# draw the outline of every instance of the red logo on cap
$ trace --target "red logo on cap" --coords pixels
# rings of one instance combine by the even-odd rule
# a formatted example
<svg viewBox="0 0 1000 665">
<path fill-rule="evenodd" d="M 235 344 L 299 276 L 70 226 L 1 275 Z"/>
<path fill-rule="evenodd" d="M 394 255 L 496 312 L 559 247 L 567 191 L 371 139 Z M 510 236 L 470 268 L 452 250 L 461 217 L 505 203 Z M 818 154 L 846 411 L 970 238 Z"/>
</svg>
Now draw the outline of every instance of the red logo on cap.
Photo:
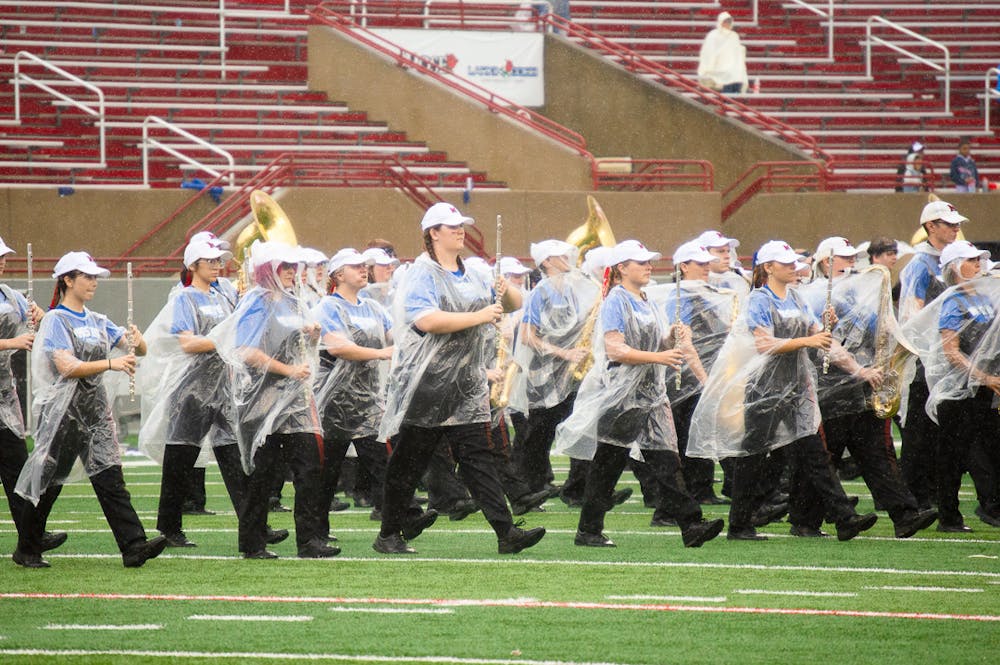
<svg viewBox="0 0 1000 665">
<path fill-rule="evenodd" d="M 791 247 L 787 244 L 783 244 L 783 249 L 791 251 Z"/>
<path fill-rule="evenodd" d="M 450 206 L 449 209 L 452 213 L 456 213 L 457 214 L 458 212 L 456 208 L 452 206 Z"/>
<path fill-rule="evenodd" d="M 948 205 L 949 211 L 953 212 L 957 212 L 956 208 L 953 205 L 949 204 Z"/>
</svg>

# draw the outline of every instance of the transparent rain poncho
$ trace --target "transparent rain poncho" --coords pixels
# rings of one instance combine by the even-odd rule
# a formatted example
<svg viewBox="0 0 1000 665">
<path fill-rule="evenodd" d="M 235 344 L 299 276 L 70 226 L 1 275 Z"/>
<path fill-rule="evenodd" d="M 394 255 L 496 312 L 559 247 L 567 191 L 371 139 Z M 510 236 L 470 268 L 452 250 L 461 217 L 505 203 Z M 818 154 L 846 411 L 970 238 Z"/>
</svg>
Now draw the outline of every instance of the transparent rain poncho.
<svg viewBox="0 0 1000 665">
<path fill-rule="evenodd" d="M 807 336 L 818 322 L 797 293 L 790 288 L 783 302 L 765 286 L 751 292 L 747 299 L 745 311 L 739 316 L 713 367 L 692 418 L 687 451 L 688 456 L 715 460 L 761 453 L 780 448 L 818 431 L 820 420 L 816 389 L 816 368 L 808 348 L 789 353 L 775 353 L 758 350 L 750 325 L 763 330 L 778 340 Z"/>
<path fill-rule="evenodd" d="M 677 284 L 664 284 L 647 287 L 645 291 L 650 301 L 664 314 L 669 325 L 674 325 L 679 312 L 680 321 L 691 328 L 691 342 L 706 374 L 711 370 L 731 327 L 734 313 L 738 313 L 740 296 L 736 291 L 721 289 L 703 281 L 683 280 L 680 285 L 680 305 L 678 309 Z M 671 404 L 675 406 L 700 393 L 702 385 L 692 369 L 691 362 L 685 362 L 682 368 L 680 389 L 676 389 L 675 371 L 671 370 L 667 379 L 667 390 Z"/>
<path fill-rule="evenodd" d="M 526 414 L 529 409 L 550 408 L 562 403 L 579 386 L 579 380 L 573 376 L 575 364 L 553 353 L 553 348 L 568 350 L 590 343 L 583 334 L 591 335 L 596 327 L 595 319 L 600 301 L 600 286 L 578 269 L 546 277 L 533 288 L 525 303 L 515 360 L 522 369 L 512 390 L 511 407 Z M 530 341 L 532 337 L 537 340 L 534 347 Z"/>
<path fill-rule="evenodd" d="M 390 345 L 392 322 L 387 312 L 378 302 L 360 296 L 356 305 L 335 294 L 324 297 L 313 309 L 311 317 L 321 325 L 319 364 L 315 383 L 316 399 L 325 435 L 353 439 L 376 436 L 385 405 L 384 401 L 379 360 L 353 361 L 331 355 L 330 351 L 351 344 L 363 347 L 380 349 Z"/>
<path fill-rule="evenodd" d="M 619 285 L 611 290 L 602 304 L 594 339 L 594 365 L 584 378 L 569 417 L 558 426 L 554 446 L 557 452 L 579 459 L 592 459 L 598 443 L 602 443 L 642 450 L 677 450 L 677 438 L 666 390 L 666 366 L 659 364 L 624 364 L 611 359 L 630 349 L 656 352 L 669 347 L 669 328 L 661 308 L 636 297 Z"/>
<path fill-rule="evenodd" d="M 933 300 L 946 288 L 940 277 L 940 270 L 939 266 L 940 252 L 926 241 L 914 246 L 914 256 L 900 272 L 899 314 L 898 319 L 901 323 L 905 323 L 918 312 L 921 306 L 929 304 Z"/>
<path fill-rule="evenodd" d="M 996 316 L 1000 309 L 1000 278 L 990 275 L 948 289 L 938 298 L 910 319 L 903 327 L 903 333 L 915 347 L 924 366 L 930 393 L 925 410 L 934 421 L 938 421 L 938 407 L 942 401 L 962 400 L 982 396 L 991 400 L 991 408 L 998 408 L 998 396 L 983 385 L 983 376 L 1000 376 L 1000 319 Z M 950 354 L 944 340 L 949 336 L 957 336 L 957 347 Z"/>
<path fill-rule="evenodd" d="M 11 358 L 16 351 L 15 349 L 0 351 L 0 425 L 21 438 L 25 438 L 25 428 L 20 401 L 11 367 Z M 23 296 L 6 285 L 0 284 L 0 339 L 10 339 L 27 333 L 28 303 Z"/>
<path fill-rule="evenodd" d="M 316 363 L 316 338 L 305 329 L 314 322 L 301 294 L 302 286 L 298 274 L 292 289 L 286 290 L 281 285 L 276 271 L 280 261 L 276 260 L 257 267 L 254 272 L 255 287 L 246 293 L 233 313 L 215 327 L 208 336 L 229 368 L 235 432 L 245 473 L 249 475 L 254 471 L 254 456 L 270 434 L 321 433 L 312 386 Z M 267 370 L 271 362 L 267 358 L 289 365 L 310 365 L 310 378 L 300 380 Z"/>
<path fill-rule="evenodd" d="M 105 372 L 82 378 L 70 378 L 65 376 L 82 363 L 108 359 L 116 346 L 125 344 L 125 329 L 114 324 L 105 316 L 86 309 L 81 314 L 59 306 L 46 314 L 42 319 L 34 341 L 32 357 L 34 447 L 18 479 L 16 492 L 36 505 L 48 486 L 68 482 L 75 461 L 79 458 L 87 476 L 93 476 L 107 469 L 121 464 L 119 444 L 109 394 L 104 379 L 115 373 Z"/>
<path fill-rule="evenodd" d="M 359 296 L 371 299 L 377 302 L 388 311 L 392 311 L 393 296 L 395 291 L 395 286 L 393 282 L 387 281 L 385 282 L 374 282 L 369 284 L 359 291 Z"/>
<path fill-rule="evenodd" d="M 212 446 L 235 444 L 232 424 L 232 404 L 227 366 L 217 352 L 188 353 L 181 348 L 179 337 L 184 331 L 199 337 L 207 336 L 215 326 L 232 313 L 233 307 L 229 294 L 213 286 L 207 294 L 192 286 L 174 289 L 167 303 L 146 330 L 147 354 L 137 369 L 136 385 L 141 397 L 142 421 L 138 437 L 140 451 L 162 464 L 165 445 L 201 446 L 204 438 Z"/>
<path fill-rule="evenodd" d="M 447 426 L 491 421 L 486 371 L 494 350 L 488 345 L 488 332 L 493 326 L 482 325 L 447 334 L 423 333 L 414 324 L 422 317 L 434 312 L 474 312 L 490 304 L 494 301 L 491 278 L 471 269 L 458 276 L 443 268 L 425 253 L 420 256 L 404 274 L 398 285 L 393 314 L 395 347 L 392 366 L 389 374 L 385 415 L 380 426 L 378 439 L 382 441 L 397 434 L 403 424 L 424 427 Z"/>
</svg>

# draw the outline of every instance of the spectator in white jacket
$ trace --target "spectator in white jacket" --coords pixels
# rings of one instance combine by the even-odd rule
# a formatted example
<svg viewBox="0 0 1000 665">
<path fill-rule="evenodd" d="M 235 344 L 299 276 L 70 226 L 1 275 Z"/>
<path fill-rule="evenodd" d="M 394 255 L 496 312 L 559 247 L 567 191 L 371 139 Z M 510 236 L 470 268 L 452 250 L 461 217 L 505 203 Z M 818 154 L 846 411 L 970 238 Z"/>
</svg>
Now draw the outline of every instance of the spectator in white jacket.
<svg viewBox="0 0 1000 665">
<path fill-rule="evenodd" d="M 739 35 L 733 30 L 733 18 L 729 13 L 724 11 L 717 16 L 717 27 L 708 33 L 702 45 L 699 56 L 698 77 L 701 84 L 725 94 L 748 91 L 748 81 L 746 65 L 746 48 L 741 44 Z"/>
</svg>

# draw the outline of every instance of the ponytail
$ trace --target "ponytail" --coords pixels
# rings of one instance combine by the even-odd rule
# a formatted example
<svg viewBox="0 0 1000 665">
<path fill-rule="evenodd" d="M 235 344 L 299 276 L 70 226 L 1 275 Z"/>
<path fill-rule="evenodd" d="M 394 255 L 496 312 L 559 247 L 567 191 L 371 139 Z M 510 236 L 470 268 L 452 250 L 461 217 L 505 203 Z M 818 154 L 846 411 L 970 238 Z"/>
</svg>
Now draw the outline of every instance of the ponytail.
<svg viewBox="0 0 1000 665">
<path fill-rule="evenodd" d="M 185 265 L 180 272 L 180 281 L 183 287 L 187 287 L 191 285 L 193 278 L 193 271 Z"/>
<path fill-rule="evenodd" d="M 440 228 L 441 225 L 437 225 L 424 231 L 423 236 L 424 247 L 430 258 L 436 263 L 440 264 L 433 247 L 433 241 L 431 237 L 430 230 Z M 458 269 L 463 273 L 465 272 L 464 264 L 460 256 L 456 257 Z"/>
<path fill-rule="evenodd" d="M 762 288 L 767 282 L 767 274 L 763 264 L 756 264 L 753 269 L 751 286 L 754 289 Z"/>
<path fill-rule="evenodd" d="M 74 279 L 81 274 L 80 271 L 72 270 L 57 277 L 56 284 L 53 293 L 53 297 L 49 309 L 53 309 L 59 305 L 68 287 L 65 281 L 66 278 Z"/>
</svg>

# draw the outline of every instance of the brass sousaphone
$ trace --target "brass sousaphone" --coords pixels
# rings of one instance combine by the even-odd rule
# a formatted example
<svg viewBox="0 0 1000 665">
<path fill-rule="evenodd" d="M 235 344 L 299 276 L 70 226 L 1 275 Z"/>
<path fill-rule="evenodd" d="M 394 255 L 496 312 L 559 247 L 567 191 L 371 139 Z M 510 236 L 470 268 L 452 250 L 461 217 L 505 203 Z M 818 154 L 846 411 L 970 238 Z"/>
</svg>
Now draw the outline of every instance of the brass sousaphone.
<svg viewBox="0 0 1000 665">
<path fill-rule="evenodd" d="M 565 241 L 579 248 L 579 253 L 577 262 L 578 266 L 582 265 L 586 252 L 598 246 L 612 247 L 617 244 L 609 222 L 602 208 L 593 196 L 587 195 L 588 216 L 584 223 L 571 232 Z"/>
<path fill-rule="evenodd" d="M 280 242 L 293 246 L 298 244 L 295 232 L 286 214 L 270 195 L 261 190 L 253 190 L 250 195 L 250 203 L 253 219 L 239 234 L 233 246 L 234 259 L 240 266 L 238 286 L 241 294 L 251 285 L 252 271 L 249 267 L 248 255 L 250 247 L 255 240 Z"/>
</svg>

